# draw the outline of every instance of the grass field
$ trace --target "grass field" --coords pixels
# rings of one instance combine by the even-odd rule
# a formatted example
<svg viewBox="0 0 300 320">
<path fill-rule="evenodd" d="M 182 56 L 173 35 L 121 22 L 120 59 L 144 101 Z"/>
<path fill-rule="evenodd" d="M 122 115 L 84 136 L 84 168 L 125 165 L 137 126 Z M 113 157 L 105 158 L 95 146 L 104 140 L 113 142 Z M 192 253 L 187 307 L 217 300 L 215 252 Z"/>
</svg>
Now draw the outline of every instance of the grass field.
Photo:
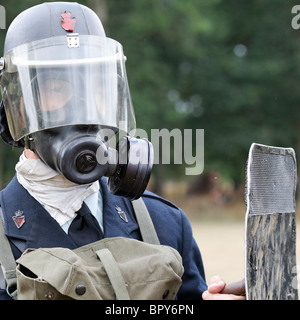
<svg viewBox="0 0 300 320">
<path fill-rule="evenodd" d="M 214 275 L 220 275 L 226 282 L 230 282 L 238 280 L 244 277 L 244 224 L 240 221 L 223 222 L 213 221 L 199 221 L 191 223 L 193 230 L 195 239 L 199 245 L 204 263 L 207 281 Z"/>
</svg>

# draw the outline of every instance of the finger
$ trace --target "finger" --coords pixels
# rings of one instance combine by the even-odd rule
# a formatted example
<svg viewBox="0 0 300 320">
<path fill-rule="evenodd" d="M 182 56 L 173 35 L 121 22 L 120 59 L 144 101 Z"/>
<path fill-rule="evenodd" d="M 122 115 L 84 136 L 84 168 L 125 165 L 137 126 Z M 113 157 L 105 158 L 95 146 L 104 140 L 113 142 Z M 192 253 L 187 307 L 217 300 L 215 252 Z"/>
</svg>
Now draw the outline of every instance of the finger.
<svg viewBox="0 0 300 320">
<path fill-rule="evenodd" d="M 202 295 L 203 300 L 245 300 L 245 296 L 241 296 L 229 294 L 219 294 L 217 293 L 213 294 L 208 291 L 204 291 Z"/>
<path fill-rule="evenodd" d="M 230 294 L 241 295 L 245 295 L 245 279 L 243 279 L 241 280 L 227 284 L 226 285 L 224 289 L 223 289 L 221 293 L 224 294 Z"/>
<path fill-rule="evenodd" d="M 216 294 L 214 293 L 219 293 L 223 290 L 225 286 L 225 282 L 223 281 L 221 277 L 217 276 L 213 276 L 210 281 L 209 286 L 208 284 L 208 289 L 209 293 Z"/>
</svg>

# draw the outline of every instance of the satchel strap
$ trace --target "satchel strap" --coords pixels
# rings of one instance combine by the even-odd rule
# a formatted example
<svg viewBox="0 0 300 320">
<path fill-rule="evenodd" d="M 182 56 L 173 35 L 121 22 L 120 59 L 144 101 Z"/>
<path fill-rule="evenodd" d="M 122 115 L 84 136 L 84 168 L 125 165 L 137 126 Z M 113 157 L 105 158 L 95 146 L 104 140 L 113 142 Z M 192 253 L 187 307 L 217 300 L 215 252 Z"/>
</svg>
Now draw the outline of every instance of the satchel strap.
<svg viewBox="0 0 300 320">
<path fill-rule="evenodd" d="M 17 283 L 16 268 L 16 263 L 8 240 L 5 234 L 4 223 L 3 225 L 2 214 L 2 210 L 0 206 L 0 258 L 0 262 L 4 278 L 5 278 L 7 284 L 6 288 L 7 294 L 13 298 L 15 298 L 17 293 L 17 290 L 11 293 L 10 290 L 12 287 L 16 287 Z"/>
<path fill-rule="evenodd" d="M 96 253 L 103 265 L 110 281 L 116 295 L 116 299 L 119 300 L 130 300 L 130 299 L 126 286 L 125 282 L 117 263 L 112 254 L 107 248 L 105 248 L 100 250 L 96 251 Z"/>
<path fill-rule="evenodd" d="M 142 198 L 141 197 L 137 199 L 132 201 L 133 208 L 135 212 L 137 220 L 139 226 L 143 241 L 150 244 L 155 244 L 159 245 L 160 243 L 151 218 L 147 208 Z"/>
<path fill-rule="evenodd" d="M 97 256 L 101 261 L 105 269 L 113 288 L 116 295 L 116 300 L 130 300 L 126 285 L 117 263 L 112 254 L 107 248 L 96 251 Z M 160 243 L 152 221 L 148 210 L 142 198 L 137 199 L 132 201 L 133 207 L 143 240 L 145 242 L 151 244 L 159 245 Z"/>
</svg>

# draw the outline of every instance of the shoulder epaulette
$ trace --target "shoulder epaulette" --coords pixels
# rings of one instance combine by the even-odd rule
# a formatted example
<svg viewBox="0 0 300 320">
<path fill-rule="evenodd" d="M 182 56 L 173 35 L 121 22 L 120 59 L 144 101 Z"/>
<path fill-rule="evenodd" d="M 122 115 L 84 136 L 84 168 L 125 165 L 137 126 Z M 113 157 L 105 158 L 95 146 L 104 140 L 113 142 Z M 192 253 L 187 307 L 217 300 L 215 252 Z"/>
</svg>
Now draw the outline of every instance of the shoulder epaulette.
<svg viewBox="0 0 300 320">
<path fill-rule="evenodd" d="M 173 203 L 171 201 L 167 200 L 164 198 L 150 191 L 146 190 L 143 195 L 142 197 L 155 199 L 168 205 L 174 208 L 179 210 L 178 206 L 177 206 Z"/>
</svg>

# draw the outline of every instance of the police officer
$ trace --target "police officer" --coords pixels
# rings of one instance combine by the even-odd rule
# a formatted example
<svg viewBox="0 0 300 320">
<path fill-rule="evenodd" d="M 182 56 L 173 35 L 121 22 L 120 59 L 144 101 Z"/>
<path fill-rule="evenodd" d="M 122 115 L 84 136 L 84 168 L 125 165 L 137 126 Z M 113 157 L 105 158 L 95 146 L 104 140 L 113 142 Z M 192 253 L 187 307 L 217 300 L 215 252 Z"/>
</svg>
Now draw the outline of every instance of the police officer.
<svg viewBox="0 0 300 320">
<path fill-rule="evenodd" d="M 182 257 L 184 269 L 181 288 L 176 296 L 180 299 L 201 299 L 203 292 L 207 289 L 201 255 L 192 234 L 191 226 L 184 212 L 171 203 L 145 190 L 151 172 L 153 157 L 151 143 L 143 139 L 136 139 L 127 134 L 136 126 L 125 69 L 125 61 L 121 44 L 111 39 L 107 38 L 100 20 L 92 10 L 78 3 L 64 2 L 49 2 L 29 8 L 16 17 L 7 31 L 2 62 L 1 81 L 2 99 L 0 113 L 0 131 L 2 139 L 12 146 L 25 148 L 16 166 L 16 175 L 0 195 L 1 216 L 14 257 L 18 259 L 26 248 L 55 247 L 76 248 L 103 238 L 120 236 L 142 240 L 132 205 L 131 200 L 142 197 L 151 217 L 160 242 L 176 249 Z M 4 287 L 0 291 L 0 299 L 10 299 Z"/>
</svg>

